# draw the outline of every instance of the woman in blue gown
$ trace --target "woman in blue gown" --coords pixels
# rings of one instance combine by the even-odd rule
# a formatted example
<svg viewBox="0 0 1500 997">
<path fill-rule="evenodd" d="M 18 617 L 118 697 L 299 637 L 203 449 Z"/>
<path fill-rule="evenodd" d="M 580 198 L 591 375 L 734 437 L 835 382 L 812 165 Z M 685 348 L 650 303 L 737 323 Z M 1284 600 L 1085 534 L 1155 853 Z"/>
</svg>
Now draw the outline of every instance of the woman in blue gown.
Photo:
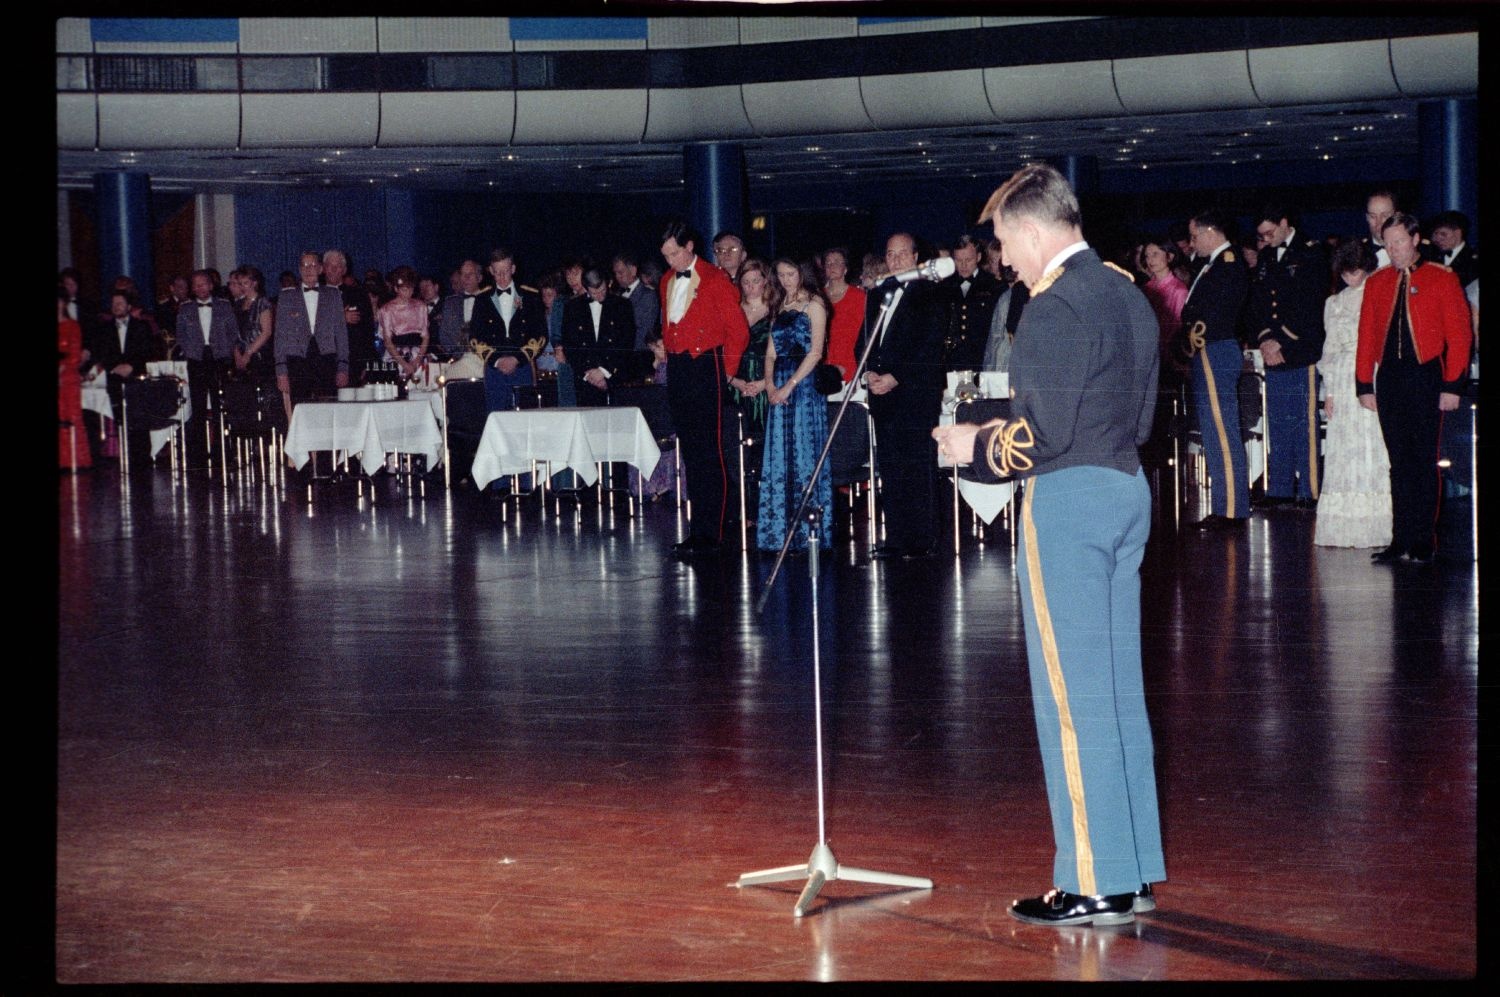
<svg viewBox="0 0 1500 997">
<path fill-rule="evenodd" d="M 765 369 L 771 382 L 766 392 L 768 405 L 757 527 L 757 545 L 761 550 L 778 551 L 827 438 L 827 401 L 815 391 L 812 376 L 824 353 L 829 308 L 812 268 L 783 258 L 774 263 L 775 276 L 784 294 L 781 310 L 776 314 L 767 344 Z M 824 463 L 809 503 L 821 509 L 820 547 L 830 548 L 832 529 L 832 492 L 828 466 Z M 805 550 L 808 542 L 808 523 L 798 523 L 791 550 Z"/>
</svg>

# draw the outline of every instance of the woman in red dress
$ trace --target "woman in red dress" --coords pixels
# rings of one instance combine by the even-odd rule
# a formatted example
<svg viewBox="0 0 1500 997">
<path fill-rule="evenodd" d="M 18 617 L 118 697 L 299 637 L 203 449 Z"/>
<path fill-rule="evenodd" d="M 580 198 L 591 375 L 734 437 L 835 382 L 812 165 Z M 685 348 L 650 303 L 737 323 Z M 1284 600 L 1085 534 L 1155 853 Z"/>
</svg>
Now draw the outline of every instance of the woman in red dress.
<svg viewBox="0 0 1500 997">
<path fill-rule="evenodd" d="M 852 377 L 858 362 L 855 352 L 855 346 L 864 317 L 867 294 L 864 289 L 847 284 L 848 262 L 847 253 L 841 248 L 826 250 L 820 261 L 824 279 L 824 289 L 833 307 L 829 329 L 826 362 L 841 368 L 843 381 L 847 384 Z"/>
<path fill-rule="evenodd" d="M 59 467 L 74 472 L 91 467 L 91 451 L 82 416 L 80 367 L 89 355 L 84 348 L 81 326 L 67 315 L 67 293 L 59 287 L 58 298 L 58 353 Z"/>
</svg>

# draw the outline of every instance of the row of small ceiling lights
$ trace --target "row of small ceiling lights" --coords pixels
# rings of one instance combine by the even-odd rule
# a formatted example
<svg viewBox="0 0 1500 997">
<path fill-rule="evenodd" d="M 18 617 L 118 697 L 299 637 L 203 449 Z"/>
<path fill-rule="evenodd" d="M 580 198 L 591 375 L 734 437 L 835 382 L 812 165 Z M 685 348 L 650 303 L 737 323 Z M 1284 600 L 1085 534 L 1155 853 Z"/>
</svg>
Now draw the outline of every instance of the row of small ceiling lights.
<svg viewBox="0 0 1500 997">
<path fill-rule="evenodd" d="M 1147 140 L 1135 136 L 1125 140 L 1127 144 L 1117 147 L 1112 161 L 1128 164 Z M 136 152 L 123 152 L 120 161 L 125 166 L 137 165 L 140 161 Z M 1315 143 L 1312 148 L 1324 162 L 1333 159 L 1333 154 L 1323 148 L 1323 143 Z M 1350 126 L 1349 132 L 1365 133 L 1377 130 L 1373 123 Z M 928 140 L 916 140 L 911 143 L 925 157 L 930 156 Z M 830 169 L 841 169 L 848 176 L 858 175 L 858 171 L 835 162 L 827 162 Z M 1211 151 L 1212 155 L 1222 157 L 1230 150 L 1241 147 L 1232 143 L 1225 143 L 1225 147 Z M 814 154 L 824 153 L 824 146 L 814 144 L 804 146 L 802 152 Z M 1036 149 L 1028 146 L 1019 150 L 1017 154 L 1024 159 L 1035 157 Z M 755 177 L 761 181 L 772 181 L 776 177 L 772 173 L 758 172 Z M 1139 128 L 1142 135 L 1155 134 L 1159 129 L 1150 125 Z M 516 162 L 522 160 L 515 153 L 508 153 L 502 159 L 506 162 Z M 1386 119 L 1397 120 L 1406 117 L 1405 113 L 1393 112 L 1385 115 Z M 407 173 L 420 174 L 426 171 L 425 166 L 408 167 Z M 1020 136 L 1027 143 L 1041 139 L 1036 133 Z M 338 160 L 324 155 L 317 160 L 321 164 L 332 164 Z M 1264 119 L 1263 127 L 1271 128 L 1281 123 L 1274 119 Z M 1255 138 L 1255 132 L 1246 130 L 1238 133 L 1238 138 Z M 931 168 L 939 172 L 946 168 L 935 160 L 929 160 Z M 1328 141 L 1339 142 L 1346 137 L 1335 132 Z M 600 188 L 611 188 L 612 181 L 596 181 Z M 991 143 L 986 146 L 989 152 L 999 151 L 999 144 Z M 947 167 L 974 176 L 978 175 L 962 167 Z M 1257 152 L 1245 158 L 1253 161 L 1262 159 L 1262 154 Z M 334 157 L 342 157 L 345 150 L 331 150 Z M 389 174 L 391 179 L 399 179 L 405 174 L 397 172 Z M 382 176 L 367 178 L 372 184 L 386 178 Z M 1231 157 L 1230 163 L 1237 166 L 1241 157 Z M 1139 163 L 1141 170 L 1150 169 L 1150 163 Z M 247 174 L 254 176 L 261 172 L 251 168 Z M 830 155 L 818 155 L 820 160 L 829 161 Z M 498 180 L 487 180 L 488 186 L 495 186 Z M 1119 127 L 1109 127 L 1106 132 L 1120 131 Z M 576 168 L 582 171 L 586 164 L 577 163 Z M 607 162 L 618 163 L 619 159 L 610 157 Z M 325 184 L 331 183 L 333 178 L 323 178 Z M 857 155 L 868 150 L 851 150 Z"/>
</svg>

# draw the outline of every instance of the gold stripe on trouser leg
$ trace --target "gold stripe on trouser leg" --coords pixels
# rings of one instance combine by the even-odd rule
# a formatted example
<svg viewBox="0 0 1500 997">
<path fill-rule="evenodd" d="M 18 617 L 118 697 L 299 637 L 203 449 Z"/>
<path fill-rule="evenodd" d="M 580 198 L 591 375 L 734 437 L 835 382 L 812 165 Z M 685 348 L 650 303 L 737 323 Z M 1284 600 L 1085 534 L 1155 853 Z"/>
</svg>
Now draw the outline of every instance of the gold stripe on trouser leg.
<svg viewBox="0 0 1500 997">
<path fill-rule="evenodd" d="M 1204 368 L 1212 414 L 1224 464 L 1224 480 L 1227 518 L 1235 518 L 1235 498 L 1237 487 L 1234 483 L 1235 477 L 1232 460 L 1228 447 L 1228 440 L 1218 399 L 1214 375 L 1208 359 L 1205 347 L 1198 351 Z"/>
<path fill-rule="evenodd" d="M 1319 497 L 1320 489 L 1318 470 L 1318 431 L 1316 385 L 1316 365 L 1311 363 L 1308 367 L 1308 409 L 1307 418 L 1309 439 L 1308 440 L 1310 497 L 1315 500 Z"/>
<path fill-rule="evenodd" d="M 1029 584 L 1038 631 L 1050 687 L 1058 712 L 1062 755 L 1071 806 L 1080 895 L 1091 896 L 1097 893 L 1078 744 L 1044 586 L 1032 508 L 1037 482 L 1034 477 L 1027 484 L 1023 506 Z"/>
</svg>

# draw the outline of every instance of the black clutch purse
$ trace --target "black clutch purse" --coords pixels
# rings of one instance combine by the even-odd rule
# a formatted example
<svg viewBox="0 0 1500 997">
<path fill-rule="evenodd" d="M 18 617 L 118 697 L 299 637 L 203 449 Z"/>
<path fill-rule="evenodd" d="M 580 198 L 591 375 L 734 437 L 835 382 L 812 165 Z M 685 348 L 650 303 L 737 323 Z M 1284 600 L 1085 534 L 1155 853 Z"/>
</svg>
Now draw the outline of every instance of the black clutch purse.
<svg viewBox="0 0 1500 997">
<path fill-rule="evenodd" d="M 971 423 L 978 426 L 997 419 L 1009 419 L 1011 415 L 1011 401 L 1007 398 L 989 399 L 980 398 L 959 403 L 955 410 L 955 424 Z M 970 481 L 980 481 L 979 477 L 974 473 L 972 464 L 957 467 L 959 478 Z M 1008 481 L 1012 478 L 1002 478 L 1001 481 Z"/>
<path fill-rule="evenodd" d="M 839 366 L 828 364 L 820 364 L 814 370 L 813 379 L 815 391 L 821 395 L 829 395 L 840 391 L 845 387 Z"/>
</svg>

